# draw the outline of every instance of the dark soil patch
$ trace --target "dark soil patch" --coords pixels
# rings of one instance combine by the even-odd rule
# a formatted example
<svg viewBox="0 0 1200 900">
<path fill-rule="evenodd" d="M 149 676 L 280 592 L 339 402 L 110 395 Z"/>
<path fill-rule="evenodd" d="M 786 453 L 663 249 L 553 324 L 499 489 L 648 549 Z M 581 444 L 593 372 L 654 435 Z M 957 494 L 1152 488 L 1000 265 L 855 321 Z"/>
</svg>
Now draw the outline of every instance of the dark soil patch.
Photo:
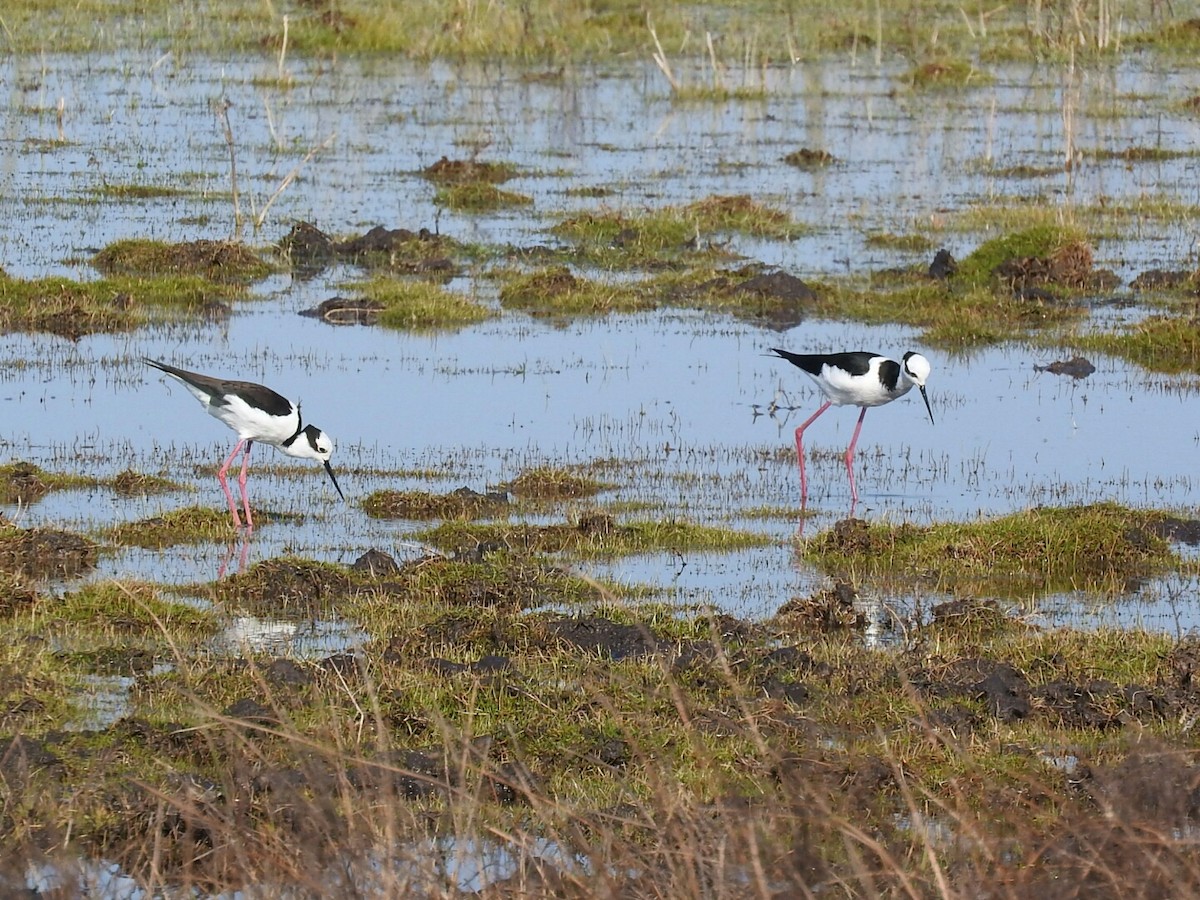
<svg viewBox="0 0 1200 900">
<path fill-rule="evenodd" d="M 1075 356 L 1068 360 L 1053 362 L 1045 366 L 1034 365 L 1034 370 L 1038 372 L 1047 372 L 1051 374 L 1066 375 L 1077 380 L 1085 378 L 1094 373 L 1097 369 L 1090 361 L 1081 356 Z"/>
<path fill-rule="evenodd" d="M 939 697 L 962 697 L 983 702 L 992 717 L 1010 723 L 1033 717 L 1059 728 L 1072 729 L 1111 730 L 1135 721 L 1146 723 L 1161 722 L 1194 705 L 1196 700 L 1190 693 L 1190 668 L 1188 674 L 1189 691 L 1153 689 L 1137 684 L 1120 685 L 1101 679 L 1076 681 L 1058 678 L 1036 685 L 1031 684 L 1026 674 L 1008 662 L 984 658 L 963 658 L 933 670 L 908 674 L 912 681 L 928 694 Z"/>
<path fill-rule="evenodd" d="M 386 307 L 382 302 L 363 298 L 345 298 L 340 296 L 327 299 L 314 308 L 302 310 L 300 315 L 321 320 L 333 325 L 373 325 L 378 323 L 380 312 Z"/>
<path fill-rule="evenodd" d="M 458 249 L 457 244 L 450 239 L 422 228 L 416 231 L 403 228 L 388 229 L 382 226 L 375 226 L 360 236 L 342 241 L 335 240 L 310 223 L 300 222 L 280 241 L 279 248 L 302 272 L 318 271 L 335 260 L 341 259 L 364 264 L 380 265 L 398 273 L 450 276 L 459 268 L 447 255 Z M 318 315 L 319 306 L 311 315 Z"/>
<path fill-rule="evenodd" d="M 48 749 L 43 741 L 19 735 L 7 738 L 0 738 L 0 784 L 4 784 L 9 790 L 18 790 L 26 786 L 36 777 L 46 773 L 52 777 L 61 776 L 63 770 L 61 759 Z"/>
<path fill-rule="evenodd" d="M 1197 290 L 1199 273 L 1191 271 L 1154 269 L 1142 272 L 1132 281 L 1130 286 L 1135 290 L 1188 290 L 1193 292 Z"/>
<path fill-rule="evenodd" d="M 168 479 L 136 472 L 128 468 L 115 477 L 113 483 L 113 488 L 117 494 L 129 497 L 168 492 L 180 487 Z"/>
<path fill-rule="evenodd" d="M 395 575 L 400 572 L 400 566 L 390 554 L 376 549 L 371 549 L 359 557 L 350 567 L 351 572 L 376 577 Z"/>
<path fill-rule="evenodd" d="M 818 538 L 825 551 L 847 556 L 868 555 L 880 552 L 893 542 L 884 539 L 882 535 L 872 531 L 866 520 L 852 518 L 838 521 L 833 528 Z"/>
<path fill-rule="evenodd" d="M 506 557 L 496 562 L 486 559 L 428 556 L 402 565 L 397 577 L 381 580 L 378 589 L 399 595 L 416 594 L 423 602 L 434 602 L 450 607 L 520 609 L 579 599 L 580 586 L 561 570 L 534 560 Z"/>
<path fill-rule="evenodd" d="M 0 529 L 0 569 L 36 578 L 71 577 L 94 567 L 96 563 L 97 546 L 81 536 L 67 532 L 47 529 L 20 529 L 12 526 Z"/>
<path fill-rule="evenodd" d="M 818 298 L 814 290 L 799 278 L 782 270 L 754 276 L 736 284 L 733 289 L 737 292 L 747 294 L 783 303 L 800 304 L 815 302 Z"/>
<path fill-rule="evenodd" d="M 621 624 L 602 617 L 570 618 L 551 620 L 546 625 L 547 634 L 553 638 L 577 648 L 585 653 L 598 654 L 608 659 L 617 660 L 648 655 L 657 652 L 659 644 L 654 634 L 647 626 L 640 624 Z"/>
<path fill-rule="evenodd" d="M 935 280 L 945 280 L 956 274 L 958 269 L 957 263 L 949 251 L 943 248 L 937 251 L 927 271 L 928 276 Z"/>
</svg>

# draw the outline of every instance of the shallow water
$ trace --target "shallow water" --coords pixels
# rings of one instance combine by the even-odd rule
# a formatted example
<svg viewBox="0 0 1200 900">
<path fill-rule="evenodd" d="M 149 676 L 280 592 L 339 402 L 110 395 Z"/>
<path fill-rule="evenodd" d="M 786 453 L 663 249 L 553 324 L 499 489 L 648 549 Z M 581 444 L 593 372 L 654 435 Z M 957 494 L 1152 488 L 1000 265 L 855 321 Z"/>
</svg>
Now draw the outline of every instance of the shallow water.
<svg viewBox="0 0 1200 900">
<path fill-rule="evenodd" d="M 228 98 L 237 147 L 243 211 L 257 212 L 310 149 L 335 136 L 270 208 L 256 242 L 276 241 L 300 218 L 338 235 L 373 226 L 434 227 L 465 242 L 552 243 L 545 229 L 561 215 L 598 206 L 637 210 L 736 192 L 789 209 L 813 231 L 789 243 L 734 238 L 733 249 L 804 276 L 911 263 L 925 257 L 868 247 L 865 235 L 946 220 L 980 202 L 1037 196 L 1049 204 L 1135 204 L 1163 196 L 1195 204 L 1199 190 L 1191 157 L 1137 165 L 1085 156 L 1072 172 L 1017 179 L 993 174 L 1001 168 L 1062 166 L 1064 104 L 1077 104 L 1075 145 L 1100 152 L 1144 145 L 1188 151 L 1200 137 L 1200 123 L 1169 111 L 1194 73 L 1143 70 L 1136 61 L 1091 73 L 1014 66 L 975 91 L 925 94 L 897 90 L 899 69 L 844 62 L 742 75 L 769 81 L 767 100 L 678 106 L 650 66 L 532 79 L 518 70 L 346 62 L 324 70 L 293 62 L 291 86 L 277 83 L 274 65 L 247 60 L 146 58 L 5 60 L 0 75 L 11 94 L 1 130 L 0 209 L 12 226 L 0 234 L 0 264 L 10 275 L 93 277 L 85 257 L 119 237 L 223 238 L 231 232 L 227 147 L 211 103 Z M 917 345 L 911 329 L 809 321 L 783 333 L 731 318 L 678 311 L 547 323 L 516 312 L 456 333 L 408 334 L 358 327 L 335 328 L 295 314 L 336 293 L 353 271 L 337 269 L 309 281 L 273 276 L 227 322 L 68 340 L 46 336 L 0 335 L 0 459 L 25 459 L 49 469 L 111 475 L 127 467 L 183 480 L 195 491 L 127 500 L 101 490 L 59 492 L 8 515 L 25 525 L 48 523 L 85 531 L 199 502 L 224 507 L 213 473 L 234 441 L 185 391 L 142 366 L 141 356 L 168 359 L 192 369 L 262 381 L 303 401 L 305 414 L 338 441 L 334 464 L 350 504 L 341 504 L 317 466 L 301 477 L 268 447 L 255 449 L 249 489 L 256 506 L 304 519 L 266 524 L 245 548 L 247 564 L 285 552 L 348 563 L 373 546 L 410 559 L 415 523 L 371 521 L 354 502 L 379 487 L 483 490 L 540 463 L 567 465 L 618 460 L 621 485 L 598 500 L 653 500 L 689 520 L 767 531 L 769 547 L 724 555 L 663 554 L 576 566 L 584 572 L 662 586 L 670 599 L 760 618 L 824 580 L 795 557 L 796 519 L 748 517 L 753 508 L 795 506 L 799 497 L 791 431 L 820 401 L 801 372 L 765 354 L 773 345 L 814 352 L 864 348 L 897 355 Z M 857 515 L 917 524 L 1104 499 L 1189 513 L 1199 504 L 1195 378 L 1168 378 L 1105 357 L 1083 382 L 1034 371 L 1054 357 L 1028 346 L 1011 345 L 954 357 L 931 351 L 933 426 L 916 396 L 868 413 L 859 447 Z M 1124 598 L 1032 597 L 1013 601 L 1040 622 L 1135 624 L 1186 632 L 1197 624 L 1194 584 L 1174 577 Z M 534 210 L 471 216 L 438 210 L 419 170 L 443 155 L 462 159 L 481 147 L 480 158 L 512 162 L 526 173 L 505 186 L 534 197 Z M 857 413 L 830 410 L 809 432 L 811 535 L 850 510 L 841 456 Z M 191 583 L 239 568 L 241 545 L 106 553 L 96 577 L 131 576 Z M 1098 263 L 1128 279 L 1144 268 L 1186 266 L 1192 240 L 1182 221 L 1097 247 Z M 359 639 L 350 627 L 289 638 L 270 622 L 246 640 L 320 655 Z M 133 201 L 96 197 L 105 185 L 152 184 L 189 189 L 184 196 Z M 782 164 L 782 155 L 803 146 L 827 149 L 839 162 L 809 173 Z M 945 243 L 960 256 L 985 235 L 953 232 Z M 608 187 L 613 195 L 596 201 L 569 193 L 580 187 Z M 56 145 L 55 103 L 65 99 L 64 145 Z M 488 288 L 460 278 L 450 286 L 489 299 Z M 378 473 L 447 471 L 443 481 Z M 904 609 L 911 597 L 877 597 Z"/>
</svg>

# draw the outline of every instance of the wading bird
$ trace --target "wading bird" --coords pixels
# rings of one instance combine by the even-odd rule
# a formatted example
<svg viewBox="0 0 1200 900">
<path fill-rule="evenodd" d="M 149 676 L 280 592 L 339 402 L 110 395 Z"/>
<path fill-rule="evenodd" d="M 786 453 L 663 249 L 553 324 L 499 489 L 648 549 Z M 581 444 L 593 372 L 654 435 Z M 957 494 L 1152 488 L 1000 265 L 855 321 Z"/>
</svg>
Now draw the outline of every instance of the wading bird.
<svg viewBox="0 0 1200 900">
<path fill-rule="evenodd" d="M 245 450 L 238 480 L 247 530 L 254 529 L 246 485 L 251 446 L 256 441 L 274 446 L 289 456 L 321 461 L 339 496 L 345 500 L 329 462 L 335 445 L 331 438 L 314 425 L 303 425 L 299 406 L 267 387 L 256 383 L 216 378 L 183 370 L 165 363 L 145 358 L 145 362 L 181 382 L 204 406 L 207 412 L 237 433 L 239 441 L 216 475 L 226 496 L 236 529 L 241 527 L 237 506 L 227 481 L 227 472 L 239 453 Z"/>
<path fill-rule="evenodd" d="M 852 465 L 855 450 L 867 408 L 884 405 L 906 394 L 915 385 L 919 388 L 933 424 L 933 417 L 925 387 L 932 366 L 922 354 L 907 352 L 900 363 L 880 355 L 864 352 L 848 352 L 829 354 L 799 354 L 780 349 L 772 349 L 773 353 L 799 367 L 814 380 L 827 401 L 795 430 L 795 437 L 800 475 L 802 504 L 806 500 L 807 486 L 802 439 L 805 429 L 832 405 L 853 405 L 863 408 L 844 458 L 850 484 L 852 501 L 856 503 L 858 498 Z"/>
</svg>

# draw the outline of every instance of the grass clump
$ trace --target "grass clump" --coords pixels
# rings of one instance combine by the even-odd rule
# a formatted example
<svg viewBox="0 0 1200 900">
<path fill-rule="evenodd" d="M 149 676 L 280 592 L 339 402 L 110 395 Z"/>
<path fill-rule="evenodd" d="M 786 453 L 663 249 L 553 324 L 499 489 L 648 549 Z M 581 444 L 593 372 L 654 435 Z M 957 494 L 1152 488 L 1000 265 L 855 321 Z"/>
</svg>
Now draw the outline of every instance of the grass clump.
<svg viewBox="0 0 1200 900">
<path fill-rule="evenodd" d="M 75 533 L 48 528 L 21 528 L 0 518 L 0 570 L 32 578 L 75 577 L 95 567 L 97 558 L 97 546 L 91 541 Z"/>
<path fill-rule="evenodd" d="M 996 292 L 986 287 L 968 287 L 932 281 L 919 276 L 897 282 L 891 276 L 862 288 L 850 282 L 830 283 L 815 288 L 818 300 L 811 308 L 813 312 L 833 318 L 847 318 L 870 323 L 898 322 L 923 328 L 922 341 L 932 346 L 947 348 L 965 348 L 986 345 L 1014 339 L 1044 328 L 1078 321 L 1086 315 L 1085 307 L 1069 301 L 1054 301 L 1035 296 L 1021 296 L 1009 291 Z"/>
<path fill-rule="evenodd" d="M 435 528 L 418 533 L 415 538 L 445 549 L 458 550 L 474 548 L 481 544 L 498 544 L 516 552 L 537 553 L 567 552 L 585 557 L 605 556 L 663 551 L 727 551 L 763 545 L 771 541 L 766 535 L 676 521 L 642 521 L 618 524 L 613 517 L 602 512 L 591 512 L 581 515 L 575 523 L 549 525 L 444 523 Z"/>
<path fill-rule="evenodd" d="M 339 602 L 346 597 L 354 582 L 353 577 L 340 567 L 300 558 L 284 557 L 257 562 L 248 570 L 222 580 L 211 588 L 213 600 L 257 615 L 277 616 L 292 621 L 331 613 Z"/>
<path fill-rule="evenodd" d="M 38 610 L 38 616 L 79 628 L 85 626 L 97 626 L 106 631 L 117 631 L 125 633 L 161 633 L 177 637 L 200 637 L 216 631 L 216 620 L 212 614 L 187 603 L 164 599 L 153 585 L 127 582 L 106 581 L 87 585 L 76 591 L 68 592 L 52 606 Z"/>
<path fill-rule="evenodd" d="M 184 489 L 184 485 L 167 478 L 139 472 L 132 469 L 126 469 L 116 475 L 113 480 L 113 489 L 117 494 L 129 497 L 165 493 Z"/>
<path fill-rule="evenodd" d="M 625 283 L 612 284 L 575 275 L 566 266 L 555 266 L 527 273 L 509 273 L 501 276 L 504 282 L 500 291 L 500 304 L 506 309 L 558 315 L 600 315 L 617 312 L 634 312 L 655 309 L 657 301 L 637 284 Z"/>
<path fill-rule="evenodd" d="M 95 190 L 95 194 L 101 197 L 122 200 L 141 200 L 183 196 L 187 193 L 185 190 L 164 185 L 136 184 L 120 184 L 106 183 Z"/>
<path fill-rule="evenodd" d="M 924 235 L 914 233 L 906 234 L 896 234 L 888 232 L 870 232 L 866 238 L 866 246 L 910 252 L 926 252 L 932 250 L 935 245 L 933 240 Z"/>
<path fill-rule="evenodd" d="M 82 476 L 48 472 L 29 462 L 17 461 L 0 465 L 0 503 L 18 503 L 29 504 L 40 499 L 52 490 L 92 486 L 98 484 L 98 479 Z"/>
<path fill-rule="evenodd" d="M 1105 503 L 1078 507 L 1031 509 L 993 520 L 927 526 L 872 524 L 856 519 L 848 519 L 804 545 L 804 557 L 836 573 L 856 572 L 934 583 L 939 589 L 972 594 L 1091 589 L 1115 590 L 1138 578 L 1167 569 L 1180 562 L 1162 535 L 1164 514 Z"/>
<path fill-rule="evenodd" d="M 1200 321 L 1190 316 L 1154 315 L 1128 326 L 1119 333 L 1093 332 L 1072 337 L 1071 344 L 1082 350 L 1090 350 L 1121 357 L 1150 370 L 1170 374 L 1189 373 L 1200 374 Z"/>
<path fill-rule="evenodd" d="M 114 242 L 96 254 L 92 261 L 97 270 L 106 275 L 156 276 L 161 275 L 195 275 L 214 282 L 235 282 L 248 283 L 260 280 L 273 272 L 271 266 L 258 254 L 244 244 L 228 241 L 200 240 L 175 244 L 145 239 L 128 239 Z"/>
<path fill-rule="evenodd" d="M 414 490 L 404 491 L 386 489 L 374 491 L 361 501 L 363 509 L 371 518 L 421 520 L 441 518 L 446 519 L 470 519 L 507 513 L 508 503 L 506 495 L 489 492 L 483 495 L 466 487 L 448 493 L 440 494 Z"/>
<path fill-rule="evenodd" d="M 535 500 L 551 500 L 574 499 L 594 496 L 612 486 L 593 478 L 581 475 L 559 467 L 538 467 L 523 471 L 517 477 L 501 486 L 522 499 Z"/>
<path fill-rule="evenodd" d="M 460 328 L 479 323 L 495 314 L 483 305 L 433 283 L 384 277 L 376 277 L 363 284 L 360 289 L 367 299 L 383 305 L 378 313 L 378 321 L 383 326 L 399 330 L 427 331 Z"/>
<path fill-rule="evenodd" d="M 991 76 L 977 69 L 965 59 L 946 59 L 946 60 L 926 62 L 915 67 L 907 76 L 911 87 L 918 89 L 940 88 L 975 87 L 987 85 L 992 81 Z"/>
<path fill-rule="evenodd" d="M 781 160 L 791 166 L 802 169 L 813 169 L 820 168 L 834 164 L 838 161 L 829 151 L 822 149 L 801 148 L 785 155 Z"/>
<path fill-rule="evenodd" d="M 720 249 L 710 239 L 717 235 L 742 234 L 788 241 L 805 230 L 786 213 L 763 205 L 744 195 L 733 196 L 711 196 L 680 207 L 669 207 L 636 215 L 613 212 L 588 213 L 568 218 L 555 225 L 552 233 L 572 243 L 581 259 L 600 265 L 614 267 L 645 266 L 721 254 Z"/>
<path fill-rule="evenodd" d="M 119 545 L 158 549 L 176 545 L 226 540 L 231 534 L 232 522 L 227 510 L 201 507 L 186 507 L 134 522 L 121 523 L 106 530 L 105 538 Z"/>
<path fill-rule="evenodd" d="M 516 177 L 519 173 L 517 166 L 513 163 L 472 160 L 451 160 L 444 156 L 424 169 L 422 174 L 428 179 L 439 184 L 451 184 L 472 185 L 481 183 L 492 184 L 499 184 Z"/>
<path fill-rule="evenodd" d="M 532 205 L 533 199 L 527 195 L 504 190 L 486 182 L 452 183 L 438 189 L 433 202 L 441 206 L 458 211 L 481 212 Z"/>
<path fill-rule="evenodd" d="M 143 277 L 115 276 L 94 281 L 76 282 L 61 277 L 27 280 L 9 277 L 0 272 L 0 332 L 43 332 L 73 338 L 89 334 L 132 330 L 151 322 L 171 319 L 205 317 L 220 309 L 220 301 L 245 296 L 244 286 L 231 284 L 218 284 L 194 275 Z"/>
</svg>

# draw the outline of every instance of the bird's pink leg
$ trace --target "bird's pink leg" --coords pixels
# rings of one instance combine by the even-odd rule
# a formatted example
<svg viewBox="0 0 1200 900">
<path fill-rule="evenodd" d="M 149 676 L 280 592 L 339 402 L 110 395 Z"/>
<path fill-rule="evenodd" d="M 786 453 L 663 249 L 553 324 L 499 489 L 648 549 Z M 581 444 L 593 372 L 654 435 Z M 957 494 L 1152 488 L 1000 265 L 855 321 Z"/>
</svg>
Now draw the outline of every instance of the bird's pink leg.
<svg viewBox="0 0 1200 900">
<path fill-rule="evenodd" d="M 238 481 L 243 502 L 247 531 L 253 530 L 253 525 L 247 491 L 246 487 L 248 474 L 248 466 L 252 444 L 252 440 L 247 439 L 243 459 L 243 463 Z"/>
<path fill-rule="evenodd" d="M 850 443 L 845 455 L 845 462 L 851 489 L 852 503 L 856 504 L 858 500 L 852 464 L 857 443 L 867 408 L 863 407 Z"/>
<path fill-rule="evenodd" d="M 229 467 L 247 442 L 240 439 L 233 451 L 218 471 L 217 476 L 227 500 L 236 528 L 241 528 L 241 523 L 236 504 L 226 478 Z"/>
<path fill-rule="evenodd" d="M 802 438 L 804 430 L 832 405 L 831 401 L 826 401 L 815 413 L 798 427 L 795 432 L 795 437 L 801 484 L 801 496 L 802 504 L 806 501 L 807 493 L 807 485 Z"/>
</svg>

